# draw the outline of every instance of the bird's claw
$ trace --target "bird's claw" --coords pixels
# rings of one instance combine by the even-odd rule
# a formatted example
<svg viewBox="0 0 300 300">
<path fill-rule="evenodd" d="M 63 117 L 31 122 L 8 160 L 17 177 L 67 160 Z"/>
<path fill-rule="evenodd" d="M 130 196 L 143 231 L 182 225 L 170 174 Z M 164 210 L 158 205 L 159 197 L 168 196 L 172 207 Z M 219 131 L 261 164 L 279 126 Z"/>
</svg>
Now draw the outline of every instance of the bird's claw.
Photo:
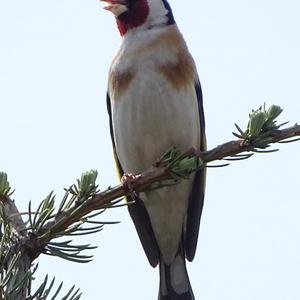
<svg viewBox="0 0 300 300">
<path fill-rule="evenodd" d="M 133 194 L 134 192 L 132 185 L 132 183 L 140 176 L 130 173 L 124 173 L 122 177 L 121 178 L 121 184 L 123 185 L 124 189 L 130 192 L 130 194 Z"/>
</svg>

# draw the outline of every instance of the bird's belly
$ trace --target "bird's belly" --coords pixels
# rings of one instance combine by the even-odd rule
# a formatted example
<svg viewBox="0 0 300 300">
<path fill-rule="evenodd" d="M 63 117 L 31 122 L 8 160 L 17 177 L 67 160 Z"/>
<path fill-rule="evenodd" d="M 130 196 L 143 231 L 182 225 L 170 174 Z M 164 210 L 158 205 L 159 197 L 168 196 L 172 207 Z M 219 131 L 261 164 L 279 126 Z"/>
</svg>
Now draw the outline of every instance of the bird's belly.
<svg viewBox="0 0 300 300">
<path fill-rule="evenodd" d="M 170 147 L 175 146 L 183 151 L 192 147 L 199 148 L 200 144 L 200 127 L 197 98 L 193 84 L 177 91 L 166 79 L 150 75 L 146 79 L 144 74 L 143 76 L 137 76 L 124 96 L 114 100 L 112 104 L 114 131 L 117 154 L 124 172 L 140 173 L 148 168 L 167 151 Z M 156 80 L 150 79 L 154 77 Z"/>
<path fill-rule="evenodd" d="M 113 121 L 117 155 L 124 172 L 140 173 L 146 170 L 170 148 L 174 146 L 183 151 L 192 147 L 199 148 L 200 144 L 200 125 L 197 98 L 193 84 L 177 91 L 166 79 L 150 76 L 144 79 L 143 75 L 135 79 L 127 93 L 119 99 L 113 100 Z M 192 185 L 192 180 L 182 182 L 178 185 L 141 193 L 140 197 L 144 202 L 151 221 L 156 239 L 165 262 L 170 264 L 175 257 L 181 237 L 183 225 L 187 210 L 189 196 Z M 155 82 L 150 78 L 156 78 Z"/>
</svg>

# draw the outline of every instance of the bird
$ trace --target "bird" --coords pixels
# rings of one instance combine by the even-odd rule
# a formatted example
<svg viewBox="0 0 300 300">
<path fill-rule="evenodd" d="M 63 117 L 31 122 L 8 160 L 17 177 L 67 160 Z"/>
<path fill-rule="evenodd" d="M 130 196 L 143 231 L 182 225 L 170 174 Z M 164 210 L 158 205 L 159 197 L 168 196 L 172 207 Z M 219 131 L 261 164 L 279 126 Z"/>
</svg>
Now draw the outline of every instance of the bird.
<svg viewBox="0 0 300 300">
<path fill-rule="evenodd" d="M 103 8 L 113 13 L 122 39 L 120 48 L 113 60 L 109 71 L 108 82 L 107 103 L 110 131 L 114 155 L 119 175 L 123 178 L 128 174 L 139 174 L 147 169 L 172 146 L 182 151 L 189 149 L 206 151 L 205 122 L 201 86 L 195 63 L 178 28 L 170 5 L 167 0 L 102 0 L 106 4 Z M 186 260 L 192 261 L 195 255 L 204 200 L 206 171 L 204 167 L 178 184 L 131 194 L 127 198 L 131 203 L 128 209 L 145 253 L 152 268 L 159 265 L 160 282 L 158 296 L 158 300 L 195 300 L 186 267 Z"/>
</svg>

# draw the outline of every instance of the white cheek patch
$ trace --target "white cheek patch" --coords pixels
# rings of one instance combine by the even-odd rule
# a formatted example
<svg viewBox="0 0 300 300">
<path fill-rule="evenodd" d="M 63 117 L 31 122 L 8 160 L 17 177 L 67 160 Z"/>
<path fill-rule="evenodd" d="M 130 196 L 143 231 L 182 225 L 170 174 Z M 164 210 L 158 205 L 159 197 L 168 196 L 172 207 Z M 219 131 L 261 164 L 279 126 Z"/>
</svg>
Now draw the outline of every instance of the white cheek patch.
<svg viewBox="0 0 300 300">
<path fill-rule="evenodd" d="M 164 5 L 162 0 L 148 0 L 149 10 L 148 22 L 153 26 L 165 23 L 167 20 L 167 16 L 166 16 L 168 12 Z"/>
</svg>

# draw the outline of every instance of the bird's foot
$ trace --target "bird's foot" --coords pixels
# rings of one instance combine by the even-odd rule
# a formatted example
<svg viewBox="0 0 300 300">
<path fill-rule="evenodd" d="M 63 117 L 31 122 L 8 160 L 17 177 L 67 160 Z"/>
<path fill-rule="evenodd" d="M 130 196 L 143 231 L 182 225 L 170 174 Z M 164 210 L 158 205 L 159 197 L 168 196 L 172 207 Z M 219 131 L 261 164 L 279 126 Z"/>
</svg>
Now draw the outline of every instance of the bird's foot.
<svg viewBox="0 0 300 300">
<path fill-rule="evenodd" d="M 130 194 L 134 193 L 133 186 L 132 188 L 132 184 L 138 177 L 139 179 L 140 175 L 136 175 L 131 173 L 124 173 L 122 177 L 121 178 L 121 184 L 123 185 L 124 189 L 130 192 Z"/>
</svg>

